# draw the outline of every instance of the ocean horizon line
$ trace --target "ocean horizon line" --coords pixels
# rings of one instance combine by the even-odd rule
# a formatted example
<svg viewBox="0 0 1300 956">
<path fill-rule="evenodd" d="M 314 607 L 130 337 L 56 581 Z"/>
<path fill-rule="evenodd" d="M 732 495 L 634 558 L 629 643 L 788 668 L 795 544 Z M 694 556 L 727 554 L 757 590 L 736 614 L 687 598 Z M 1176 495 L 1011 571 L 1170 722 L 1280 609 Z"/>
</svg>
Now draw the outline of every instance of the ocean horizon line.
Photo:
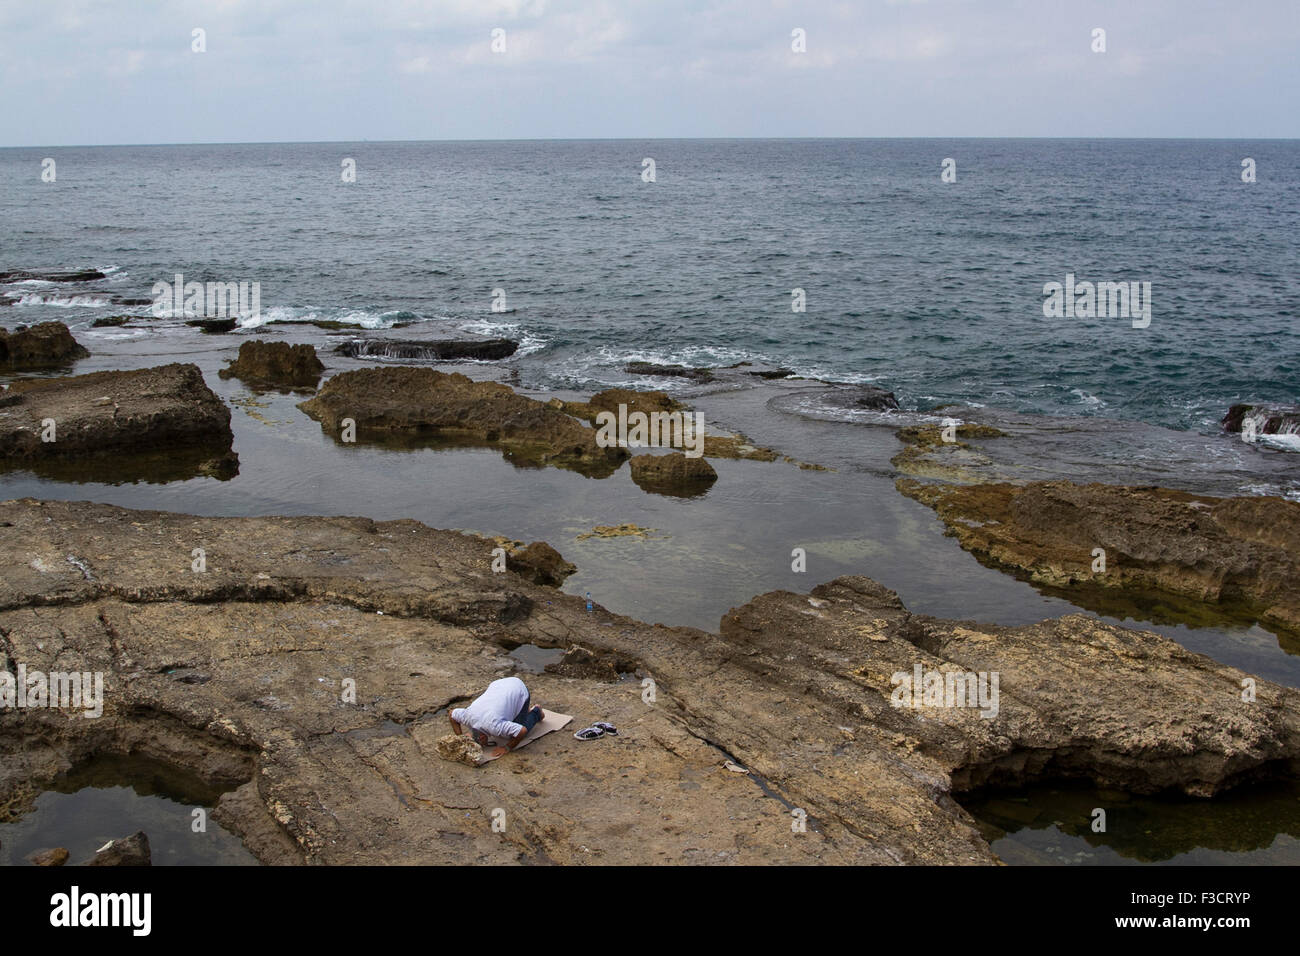
<svg viewBox="0 0 1300 956">
<path fill-rule="evenodd" d="M 1046 143 L 1089 142 L 1274 142 L 1283 143 L 1300 142 L 1300 137 L 1258 136 L 1174 136 L 1152 137 L 1102 136 L 928 136 L 662 136 L 630 137 L 510 137 L 488 138 L 288 140 L 210 141 L 141 143 L 93 143 L 12 145 L 0 146 L 0 150 L 49 149 L 159 148 L 203 146 L 344 145 L 366 144 L 381 145 L 410 144 L 540 143 L 643 142 L 909 142 L 923 141 L 1014 142 L 1038 141 Z"/>
</svg>

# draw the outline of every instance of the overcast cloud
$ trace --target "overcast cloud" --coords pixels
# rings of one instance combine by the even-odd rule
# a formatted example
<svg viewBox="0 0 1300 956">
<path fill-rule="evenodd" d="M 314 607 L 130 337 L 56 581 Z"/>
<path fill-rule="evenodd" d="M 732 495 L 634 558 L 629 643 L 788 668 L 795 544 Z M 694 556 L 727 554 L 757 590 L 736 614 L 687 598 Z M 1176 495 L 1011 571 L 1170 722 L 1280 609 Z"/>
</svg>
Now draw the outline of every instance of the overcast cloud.
<svg viewBox="0 0 1300 956">
<path fill-rule="evenodd" d="M 630 137 L 835 136 L 1081 136 L 1296 137 L 1300 135 L 1300 0 L 1139 0 L 1058 2 L 1050 0 L 440 0 L 0 0 L 0 146 L 204 142 Z M 791 51 L 793 29 L 806 30 L 807 53 Z M 1092 52 L 1092 30 L 1105 28 L 1107 52 Z M 191 52 L 193 29 L 206 30 L 206 53 Z M 505 30 L 505 53 L 492 52 L 492 30 Z"/>
</svg>

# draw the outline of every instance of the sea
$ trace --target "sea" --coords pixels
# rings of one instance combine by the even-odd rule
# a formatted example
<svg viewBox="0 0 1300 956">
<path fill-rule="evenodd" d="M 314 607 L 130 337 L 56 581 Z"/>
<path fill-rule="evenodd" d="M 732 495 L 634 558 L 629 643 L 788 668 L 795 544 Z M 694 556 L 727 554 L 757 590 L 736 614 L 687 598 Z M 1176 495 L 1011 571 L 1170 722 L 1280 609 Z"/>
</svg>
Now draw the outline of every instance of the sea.
<svg viewBox="0 0 1300 956">
<path fill-rule="evenodd" d="M 192 361 L 232 410 L 239 475 L 232 479 L 56 480 L 19 470 L 0 474 L 0 498 L 58 498 L 208 515 L 357 514 L 551 543 L 579 567 L 563 589 L 643 620 L 715 629 L 726 611 L 775 588 L 803 591 L 841 574 L 866 574 L 893 588 L 914 612 L 1013 625 L 1074 612 L 1160 632 L 1194 650 L 1269 680 L 1300 687 L 1300 645 L 1252 621 L 1192 618 L 1157 601 L 1116 606 L 1039 588 L 965 554 L 928 509 L 895 491 L 898 426 L 949 419 L 995 424 L 1009 435 L 985 446 L 984 477 L 1156 484 L 1210 494 L 1300 497 L 1300 434 L 1246 443 L 1219 424 L 1233 403 L 1300 403 L 1300 140 L 799 139 L 301 143 L 0 149 L 0 273 L 24 273 L 0 283 L 0 327 L 62 320 L 90 352 L 74 373 Z M 705 412 L 709 422 L 827 471 L 806 471 L 786 462 L 715 461 L 720 479 L 706 495 L 684 500 L 644 493 L 622 471 L 600 481 L 557 469 L 517 469 L 493 449 L 342 447 L 296 407 L 305 396 L 258 392 L 216 375 L 250 337 L 313 343 L 331 374 L 390 360 L 339 355 L 341 343 L 375 337 L 414 340 L 503 336 L 519 344 L 508 359 L 436 364 L 440 368 L 507 382 L 528 395 L 575 397 L 608 387 L 665 388 Z M 256 282 L 259 305 L 226 334 L 207 335 L 153 300 L 157 283 Z M 1188 862 L 1194 849 L 1231 852 L 1214 862 L 1300 862 L 1292 792 L 1267 817 L 1267 838 L 1138 849 L 1115 844 L 1118 859 Z M 1033 835 L 998 852 L 1041 861 L 1043 831 L 1062 856 L 1088 862 L 1088 844 L 1050 824 L 1075 797 L 1029 793 Z M 1123 283 L 1142 312 L 1051 306 L 1052 288 Z M 722 368 L 715 380 L 628 371 L 631 362 Z M 875 411 L 851 400 L 863 384 L 893 391 L 900 409 Z M 628 523 L 647 533 L 613 540 L 586 536 L 595 526 Z M 1015 843 L 1006 805 L 985 815 Z M 64 283 L 48 275 L 94 269 L 104 277 Z M 807 571 L 793 570 L 793 548 L 807 551 Z"/>
</svg>

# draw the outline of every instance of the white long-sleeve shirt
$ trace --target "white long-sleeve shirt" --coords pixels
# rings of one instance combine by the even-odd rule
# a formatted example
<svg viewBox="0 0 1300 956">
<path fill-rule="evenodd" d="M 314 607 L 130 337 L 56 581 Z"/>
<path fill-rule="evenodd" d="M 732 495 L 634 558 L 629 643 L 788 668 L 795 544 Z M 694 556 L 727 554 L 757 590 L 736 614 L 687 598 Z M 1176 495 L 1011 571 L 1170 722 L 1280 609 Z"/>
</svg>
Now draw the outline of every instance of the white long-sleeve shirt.
<svg viewBox="0 0 1300 956">
<path fill-rule="evenodd" d="M 453 710 L 451 716 L 459 725 L 481 732 L 501 744 L 518 736 L 525 728 L 513 720 L 521 711 L 529 698 L 529 692 L 525 684 L 517 677 L 507 677 L 491 682 L 484 693 L 472 702 L 469 707 Z"/>
</svg>

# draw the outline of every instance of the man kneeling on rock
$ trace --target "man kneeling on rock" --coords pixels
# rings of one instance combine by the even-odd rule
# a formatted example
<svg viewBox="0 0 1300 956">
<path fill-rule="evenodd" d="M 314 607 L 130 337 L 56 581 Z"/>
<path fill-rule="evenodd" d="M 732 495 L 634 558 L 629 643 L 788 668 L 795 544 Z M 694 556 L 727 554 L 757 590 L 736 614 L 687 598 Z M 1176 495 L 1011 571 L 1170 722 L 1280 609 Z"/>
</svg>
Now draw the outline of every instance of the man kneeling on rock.
<svg viewBox="0 0 1300 956">
<path fill-rule="evenodd" d="M 516 677 L 507 677 L 491 682 L 483 694 L 466 707 L 453 710 L 448 717 L 454 732 L 459 735 L 464 727 L 481 746 L 497 745 L 491 756 L 496 757 L 516 748 L 544 715 L 540 706 L 531 706 L 530 694 L 524 682 Z"/>
</svg>

